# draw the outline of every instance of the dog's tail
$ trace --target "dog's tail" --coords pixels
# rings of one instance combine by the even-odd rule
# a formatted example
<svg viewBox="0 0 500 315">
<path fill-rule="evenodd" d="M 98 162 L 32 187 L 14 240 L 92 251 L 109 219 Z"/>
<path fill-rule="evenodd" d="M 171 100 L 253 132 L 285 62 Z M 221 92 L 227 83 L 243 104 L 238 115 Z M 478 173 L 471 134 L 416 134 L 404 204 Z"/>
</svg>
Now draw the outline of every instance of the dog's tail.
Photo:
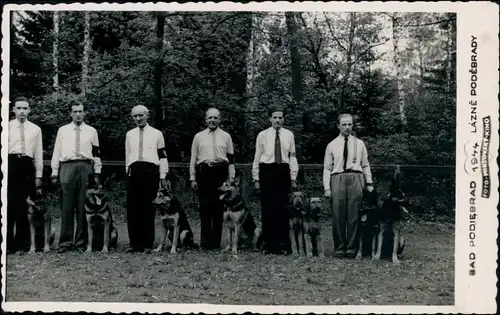
<svg viewBox="0 0 500 315">
<path fill-rule="evenodd" d="M 401 190 L 401 174 L 400 167 L 401 166 L 397 165 L 394 172 L 393 179 L 392 181 L 390 190 L 391 194 L 395 194 L 400 188 Z"/>
</svg>

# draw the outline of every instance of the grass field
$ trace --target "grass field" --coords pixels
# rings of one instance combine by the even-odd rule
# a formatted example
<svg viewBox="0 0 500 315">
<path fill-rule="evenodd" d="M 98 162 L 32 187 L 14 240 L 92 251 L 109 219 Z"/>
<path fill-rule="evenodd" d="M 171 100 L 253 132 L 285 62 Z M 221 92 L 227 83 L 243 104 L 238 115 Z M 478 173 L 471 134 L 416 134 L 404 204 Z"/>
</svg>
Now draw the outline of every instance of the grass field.
<svg viewBox="0 0 500 315">
<path fill-rule="evenodd" d="M 394 265 L 388 261 L 375 262 L 365 258 L 361 260 L 335 259 L 331 257 L 333 245 L 330 222 L 325 222 L 323 232 L 325 240 L 326 258 L 295 258 L 291 256 L 265 255 L 253 252 L 244 252 L 234 256 L 230 253 L 189 251 L 176 254 L 127 254 L 123 252 L 128 244 L 126 225 L 121 218 L 116 220 L 119 233 L 119 247 L 106 255 L 96 252 L 89 254 L 74 252 L 58 254 L 54 250 L 46 255 L 42 253 L 7 256 L 7 301 L 139 302 L 188 303 L 295 305 L 454 305 L 454 225 L 448 224 L 410 221 L 404 232 L 407 244 L 401 265 Z M 199 239 L 198 218 L 190 218 L 197 243 Z M 55 227 L 59 230 L 59 223 L 56 218 Z"/>
</svg>

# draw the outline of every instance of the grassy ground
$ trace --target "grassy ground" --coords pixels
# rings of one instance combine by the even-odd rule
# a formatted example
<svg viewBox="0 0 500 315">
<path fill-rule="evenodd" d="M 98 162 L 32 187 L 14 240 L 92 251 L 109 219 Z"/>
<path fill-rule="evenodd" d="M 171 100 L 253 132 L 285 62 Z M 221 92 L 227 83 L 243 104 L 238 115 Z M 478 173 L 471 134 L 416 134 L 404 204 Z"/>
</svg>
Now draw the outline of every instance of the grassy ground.
<svg viewBox="0 0 500 315">
<path fill-rule="evenodd" d="M 295 258 L 291 256 L 276 256 L 244 251 L 236 256 L 227 253 L 190 251 L 176 254 L 128 254 L 123 253 L 128 243 L 126 224 L 118 218 L 119 247 L 106 255 L 99 253 L 86 254 L 76 252 L 23 255 L 14 254 L 7 257 L 7 301 L 144 302 L 187 303 L 322 305 L 340 304 L 359 305 L 367 304 L 388 305 L 454 305 L 454 226 L 449 224 L 429 223 L 410 223 L 404 232 L 407 242 L 402 264 L 397 266 L 387 261 L 374 262 L 364 257 L 362 261 L 332 258 L 332 239 L 330 222 L 325 222 L 323 231 L 327 258 Z M 195 241 L 199 240 L 198 218 L 190 218 L 195 235 Z M 59 229 L 59 221 L 53 223 Z"/>
</svg>

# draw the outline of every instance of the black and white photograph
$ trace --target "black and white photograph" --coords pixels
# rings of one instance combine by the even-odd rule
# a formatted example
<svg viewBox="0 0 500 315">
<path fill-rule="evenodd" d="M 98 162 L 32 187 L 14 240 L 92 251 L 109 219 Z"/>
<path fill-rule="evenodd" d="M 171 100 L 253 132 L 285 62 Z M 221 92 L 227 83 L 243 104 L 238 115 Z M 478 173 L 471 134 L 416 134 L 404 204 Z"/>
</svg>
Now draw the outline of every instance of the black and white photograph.
<svg viewBox="0 0 500 315">
<path fill-rule="evenodd" d="M 352 3 L 348 6 L 320 3 L 312 9 L 293 3 L 241 4 L 149 4 L 9 5 L 4 8 L 2 51 L 2 297 L 5 310 L 38 310 L 39 301 L 45 310 L 68 310 L 119 311 L 146 311 L 148 305 L 171 305 L 156 310 L 182 312 L 281 312 L 301 312 L 338 311 L 379 312 L 447 312 L 495 309 L 496 281 L 480 285 L 475 279 L 495 278 L 495 258 L 481 253 L 496 253 L 497 158 L 498 84 L 487 85 L 498 76 L 498 26 L 483 26 L 475 33 L 460 26 L 470 7 L 448 3 L 449 9 L 439 4 L 402 5 Z M 488 291 L 483 300 L 461 299 L 470 288 L 467 280 Z M 493 6 L 480 6 L 486 21 L 497 21 Z"/>
</svg>

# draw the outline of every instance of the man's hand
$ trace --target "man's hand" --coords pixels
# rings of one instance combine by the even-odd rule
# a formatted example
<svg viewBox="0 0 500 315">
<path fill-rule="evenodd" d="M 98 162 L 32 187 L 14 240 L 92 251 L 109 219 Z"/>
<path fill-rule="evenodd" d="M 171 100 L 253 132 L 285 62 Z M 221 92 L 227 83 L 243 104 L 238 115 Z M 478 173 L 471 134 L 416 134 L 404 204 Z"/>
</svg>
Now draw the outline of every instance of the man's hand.
<svg viewBox="0 0 500 315">
<path fill-rule="evenodd" d="M 259 181 L 254 181 L 254 189 L 256 190 L 260 190 L 260 185 Z"/>
<path fill-rule="evenodd" d="M 36 179 L 35 177 L 35 184 L 37 196 L 38 195 L 40 196 L 42 193 L 42 188 L 41 190 L 42 183 L 42 179 L 37 177 Z"/>
<path fill-rule="evenodd" d="M 198 191 L 197 182 L 194 180 L 192 180 L 191 183 L 191 189 L 194 190 L 192 191 L 196 193 Z"/>
<path fill-rule="evenodd" d="M 331 190 L 329 189 L 327 190 L 326 190 L 324 195 L 326 199 L 327 198 L 331 198 Z"/>
<path fill-rule="evenodd" d="M 292 180 L 291 183 L 291 187 L 292 191 L 295 191 L 296 190 L 298 185 L 297 186 L 297 182 L 296 180 Z"/>
<path fill-rule="evenodd" d="M 58 177 L 54 175 L 55 176 L 52 176 L 50 177 L 52 185 L 57 186 L 58 184 Z"/>
<path fill-rule="evenodd" d="M 374 189 L 373 184 L 367 184 L 366 187 L 367 191 L 371 193 Z"/>
<path fill-rule="evenodd" d="M 170 191 L 171 187 L 170 181 L 166 179 L 160 179 L 160 183 L 159 188 L 164 188 L 168 191 Z"/>
<path fill-rule="evenodd" d="M 101 186 L 101 183 L 100 174 L 96 174 L 98 173 L 94 174 L 94 179 L 95 183 L 97 186 Z"/>
</svg>

